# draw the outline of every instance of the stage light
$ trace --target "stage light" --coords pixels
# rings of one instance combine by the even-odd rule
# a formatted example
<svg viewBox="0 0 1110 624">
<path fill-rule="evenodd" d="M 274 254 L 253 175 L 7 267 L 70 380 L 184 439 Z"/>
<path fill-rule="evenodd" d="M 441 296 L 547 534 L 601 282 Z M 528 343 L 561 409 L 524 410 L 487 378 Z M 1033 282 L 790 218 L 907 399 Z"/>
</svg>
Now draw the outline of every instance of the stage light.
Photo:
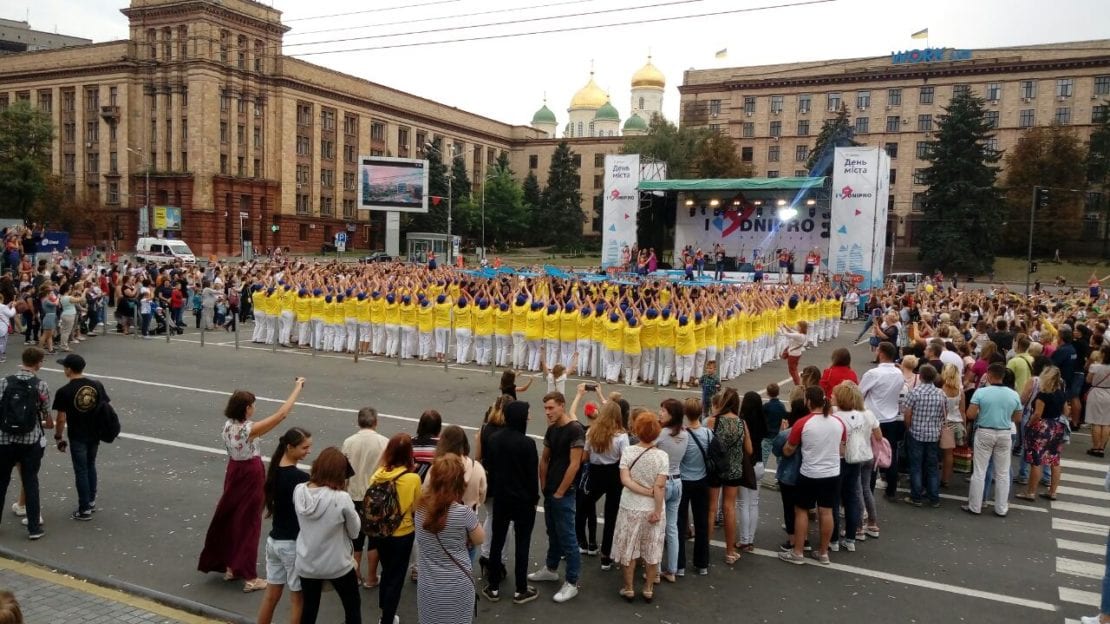
<svg viewBox="0 0 1110 624">
<path fill-rule="evenodd" d="M 690 207 L 694 206 L 695 202 L 693 199 L 686 199 L 685 202 L 685 206 Z"/>
<path fill-rule="evenodd" d="M 732 205 L 735 206 L 740 206 L 742 202 L 738 199 L 736 199 L 732 201 Z"/>
<path fill-rule="evenodd" d="M 760 200 L 755 200 L 754 202 L 753 200 L 753 205 L 757 206 L 757 207 L 762 205 L 764 201 Z"/>
<path fill-rule="evenodd" d="M 709 201 L 709 206 L 714 208 L 718 206 L 719 206 L 720 202 L 719 199 L 714 198 Z"/>
<path fill-rule="evenodd" d="M 810 198 L 806 200 L 806 205 L 809 206 L 815 206 L 817 202 L 815 199 Z"/>
<path fill-rule="evenodd" d="M 797 217 L 798 213 L 797 209 L 790 207 L 780 207 L 777 212 L 777 216 L 780 221 L 789 221 Z"/>
<path fill-rule="evenodd" d="M 785 199 L 778 199 L 776 202 L 776 206 L 781 207 L 786 206 L 787 202 Z"/>
</svg>

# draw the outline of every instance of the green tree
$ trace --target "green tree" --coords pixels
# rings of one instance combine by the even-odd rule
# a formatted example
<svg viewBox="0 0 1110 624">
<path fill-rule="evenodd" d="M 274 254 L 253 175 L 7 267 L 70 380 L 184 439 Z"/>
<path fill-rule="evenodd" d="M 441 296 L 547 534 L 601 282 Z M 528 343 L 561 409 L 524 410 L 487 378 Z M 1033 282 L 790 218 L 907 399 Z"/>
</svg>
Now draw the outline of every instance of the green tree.
<svg viewBox="0 0 1110 624">
<path fill-rule="evenodd" d="M 447 168 L 442 161 L 438 150 L 427 150 L 424 158 L 428 161 L 429 187 L 427 191 L 429 198 L 428 204 L 429 208 L 428 213 L 420 214 L 413 214 L 405 227 L 405 232 L 425 232 L 440 233 L 446 231 L 447 213 L 447 197 L 448 193 Z"/>
<path fill-rule="evenodd" d="M 50 151 L 54 135 L 53 125 L 48 115 L 33 107 L 27 101 L 18 101 L 0 113 L 0 212 L 6 217 L 27 220 L 39 199 L 46 193 L 48 176 L 50 172 Z"/>
<path fill-rule="evenodd" d="M 487 245 L 503 249 L 508 242 L 520 242 L 526 235 L 529 221 L 529 210 L 527 209 L 524 190 L 513 178 L 507 161 L 503 163 L 499 160 L 486 184 L 484 197 L 485 207 L 486 239 Z"/>
<path fill-rule="evenodd" d="M 1031 205 L 1035 185 L 1053 189 L 1079 189 L 1085 186 L 1086 172 L 1075 165 L 1086 160 L 1086 150 L 1073 129 L 1058 124 L 1029 128 L 1005 156 L 1006 226 L 1004 233 L 1004 244 L 1006 252 L 1024 255 L 1028 247 Z M 1034 255 L 1052 255 L 1053 250 L 1061 247 L 1060 241 L 1077 237 L 1083 227 L 1083 195 L 1050 189 L 1048 206 L 1036 208 L 1034 223 Z"/>
<path fill-rule="evenodd" d="M 581 206 L 582 200 L 580 190 L 579 168 L 575 161 L 575 155 L 566 141 L 562 141 L 557 147 L 552 157 L 546 187 L 543 192 L 539 210 L 532 213 L 531 232 L 536 243 L 544 244 L 567 245 L 582 238 L 582 224 L 586 220 Z"/>
<path fill-rule="evenodd" d="M 712 132 L 705 135 L 699 144 L 691 162 L 691 171 L 696 173 L 697 177 L 710 179 L 733 178 L 744 178 L 751 177 L 753 172 L 751 164 L 741 162 L 737 150 L 737 146 L 730 138 L 723 134 Z"/>
<path fill-rule="evenodd" d="M 495 167 L 496 170 L 508 172 L 510 176 L 515 175 L 511 168 L 508 151 L 502 151 L 496 160 Z"/>
<path fill-rule="evenodd" d="M 667 178 L 678 179 L 691 177 L 695 172 L 695 161 L 701 149 L 702 143 L 709 133 L 706 129 L 689 127 L 685 126 L 680 128 L 660 115 L 654 115 L 649 124 L 649 129 L 646 135 L 627 137 L 622 148 L 623 154 L 640 154 L 642 159 L 650 159 L 667 163 Z"/>
<path fill-rule="evenodd" d="M 531 211 L 539 209 L 542 199 L 542 189 L 538 179 L 533 171 L 530 170 L 523 183 L 523 198 L 528 210 Z"/>
<path fill-rule="evenodd" d="M 451 174 L 451 192 L 455 202 L 457 204 L 464 198 L 472 196 L 472 187 L 469 175 L 466 168 L 464 157 L 457 157 L 452 159 Z"/>
<path fill-rule="evenodd" d="M 854 130 L 847 106 L 842 104 L 834 118 L 825 120 L 819 133 L 805 166 L 812 176 L 827 176 L 832 168 L 835 147 L 857 146 L 861 145 L 854 140 Z"/>
<path fill-rule="evenodd" d="M 940 117 L 936 133 L 927 145 L 927 160 L 931 163 L 922 173 L 923 182 L 926 186 L 924 211 L 928 227 L 924 228 L 920 243 L 919 256 L 928 271 L 940 269 L 946 272 L 981 274 L 991 271 L 999 243 L 998 228 L 1005 214 L 997 184 L 999 154 L 987 148 L 987 140 L 993 136 L 985 118 L 983 99 L 964 93 L 954 97 Z"/>
</svg>

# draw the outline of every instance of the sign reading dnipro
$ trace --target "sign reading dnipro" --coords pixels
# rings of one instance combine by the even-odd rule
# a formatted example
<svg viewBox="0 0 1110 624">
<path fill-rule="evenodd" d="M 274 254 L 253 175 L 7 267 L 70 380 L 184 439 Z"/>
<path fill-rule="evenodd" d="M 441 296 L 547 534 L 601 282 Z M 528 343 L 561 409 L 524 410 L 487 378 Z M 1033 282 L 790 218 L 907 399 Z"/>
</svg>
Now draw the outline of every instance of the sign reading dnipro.
<svg viewBox="0 0 1110 624">
<path fill-rule="evenodd" d="M 891 53 L 891 64 L 911 64 L 950 61 L 970 60 L 973 54 L 972 50 L 948 48 L 925 48 Z"/>
</svg>

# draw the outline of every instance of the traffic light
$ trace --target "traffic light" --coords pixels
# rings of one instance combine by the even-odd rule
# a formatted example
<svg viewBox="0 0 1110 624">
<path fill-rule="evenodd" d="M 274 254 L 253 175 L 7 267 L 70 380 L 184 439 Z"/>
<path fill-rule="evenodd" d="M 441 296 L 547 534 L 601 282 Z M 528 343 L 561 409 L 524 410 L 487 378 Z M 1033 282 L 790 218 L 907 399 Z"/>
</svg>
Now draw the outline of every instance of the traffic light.
<svg viewBox="0 0 1110 624">
<path fill-rule="evenodd" d="M 1036 273 L 1038 270 L 1038 263 L 1036 262 L 1031 262 L 1029 268 L 1029 272 L 1032 273 Z"/>
<path fill-rule="evenodd" d="M 1049 191 L 1047 188 L 1035 187 L 1035 203 L 1038 208 L 1047 208 L 1049 203 Z"/>
</svg>

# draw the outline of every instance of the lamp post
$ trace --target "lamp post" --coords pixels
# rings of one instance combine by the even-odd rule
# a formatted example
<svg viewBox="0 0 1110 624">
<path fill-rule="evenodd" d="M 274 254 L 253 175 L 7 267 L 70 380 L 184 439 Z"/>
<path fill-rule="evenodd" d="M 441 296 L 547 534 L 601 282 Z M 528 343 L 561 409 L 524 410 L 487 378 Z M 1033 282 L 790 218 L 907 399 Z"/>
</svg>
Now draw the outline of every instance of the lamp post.
<svg viewBox="0 0 1110 624">
<path fill-rule="evenodd" d="M 128 147 L 126 151 L 139 155 L 142 160 L 143 166 L 145 170 L 145 204 L 141 211 L 146 215 L 146 228 L 142 229 L 143 220 L 140 215 L 140 236 L 149 234 L 150 220 L 150 214 L 149 210 L 150 204 L 150 168 L 144 151 L 140 148 L 132 148 Z"/>
<path fill-rule="evenodd" d="M 453 266 L 455 262 L 452 234 L 453 196 L 453 176 L 449 174 L 447 177 L 448 185 L 448 206 L 446 236 L 447 237 L 446 244 L 449 262 Z M 424 146 L 426 150 L 434 151 L 442 157 L 443 153 L 441 149 L 431 142 L 426 142 Z M 462 157 L 461 153 L 451 157 L 452 162 L 456 159 Z"/>
</svg>

